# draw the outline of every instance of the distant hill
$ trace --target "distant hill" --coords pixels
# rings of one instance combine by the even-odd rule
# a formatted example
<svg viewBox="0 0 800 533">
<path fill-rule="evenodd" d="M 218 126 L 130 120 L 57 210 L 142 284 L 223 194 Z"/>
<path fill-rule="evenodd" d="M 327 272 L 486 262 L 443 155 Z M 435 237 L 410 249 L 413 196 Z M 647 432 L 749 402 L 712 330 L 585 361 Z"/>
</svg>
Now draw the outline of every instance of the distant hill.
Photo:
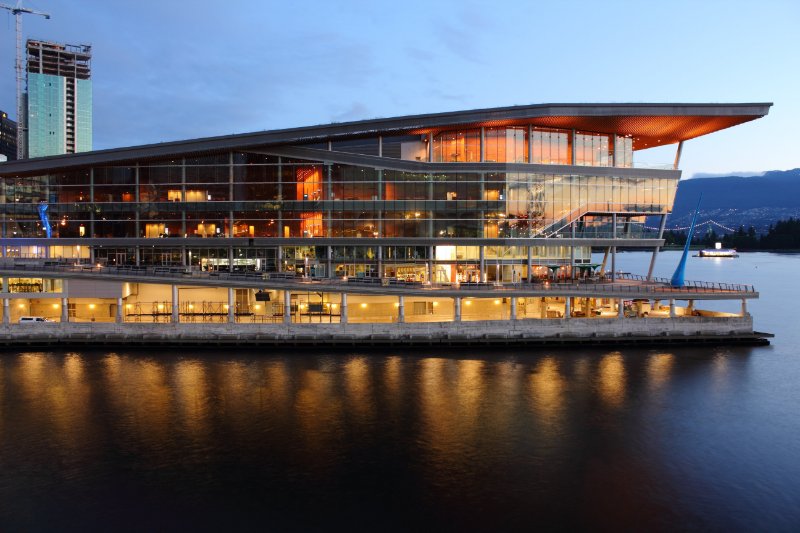
<svg viewBox="0 0 800 533">
<path fill-rule="evenodd" d="M 703 195 L 698 222 L 710 219 L 730 228 L 754 226 L 758 233 L 765 233 L 769 225 L 779 220 L 791 217 L 800 218 L 800 168 L 786 171 L 770 171 L 761 176 L 744 177 L 738 176 L 687 179 L 679 182 L 676 198 L 672 213 L 667 220 L 667 228 L 689 226 L 699 195 Z M 714 228 L 719 233 L 721 229 Z"/>
</svg>

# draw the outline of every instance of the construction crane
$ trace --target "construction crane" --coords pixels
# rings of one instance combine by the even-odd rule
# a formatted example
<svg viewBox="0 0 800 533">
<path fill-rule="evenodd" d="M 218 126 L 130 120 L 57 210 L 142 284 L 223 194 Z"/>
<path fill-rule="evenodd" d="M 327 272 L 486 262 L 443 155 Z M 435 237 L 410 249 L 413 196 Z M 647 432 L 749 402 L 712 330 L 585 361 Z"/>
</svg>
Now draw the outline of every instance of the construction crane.
<svg viewBox="0 0 800 533">
<path fill-rule="evenodd" d="M 22 14 L 28 14 L 44 16 L 46 20 L 51 18 L 49 14 L 22 7 L 22 0 L 18 0 L 16 6 L 11 6 L 4 4 L 0 4 L 0 8 L 5 9 L 15 16 L 16 36 L 16 92 L 17 114 L 17 160 L 24 158 L 25 131 L 27 130 L 24 117 L 25 113 L 22 98 L 23 76 L 22 49 Z"/>
</svg>

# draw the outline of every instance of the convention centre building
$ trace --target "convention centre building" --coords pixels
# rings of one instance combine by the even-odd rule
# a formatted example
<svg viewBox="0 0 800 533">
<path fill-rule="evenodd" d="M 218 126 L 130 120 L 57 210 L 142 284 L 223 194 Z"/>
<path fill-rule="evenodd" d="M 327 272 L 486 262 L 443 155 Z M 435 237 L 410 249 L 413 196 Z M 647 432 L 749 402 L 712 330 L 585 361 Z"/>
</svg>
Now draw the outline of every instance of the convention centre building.
<svg viewBox="0 0 800 533">
<path fill-rule="evenodd" d="M 427 324 L 426 334 L 443 323 L 489 322 L 534 330 L 574 319 L 596 332 L 597 324 L 677 319 L 746 318 L 745 300 L 758 295 L 751 287 L 709 283 L 675 288 L 651 276 L 681 174 L 679 164 L 684 141 L 766 116 L 771 103 L 741 104 L 542 104 L 407 116 L 221 136 L 11 161 L 0 164 L 0 235 L 3 323 L 14 330 L 23 317 L 60 323 L 176 325 L 201 324 L 240 325 L 253 332 L 288 331 L 286 326 L 306 324 L 306 332 L 338 331 L 322 325 L 370 324 L 369 335 L 414 333 L 413 323 Z M 618 273 L 615 256 L 622 247 L 652 251 L 648 272 Z M 657 167 L 636 164 L 637 151 L 675 144 L 674 162 Z M 701 312 L 694 302 L 706 299 L 741 301 L 741 313 Z"/>
</svg>

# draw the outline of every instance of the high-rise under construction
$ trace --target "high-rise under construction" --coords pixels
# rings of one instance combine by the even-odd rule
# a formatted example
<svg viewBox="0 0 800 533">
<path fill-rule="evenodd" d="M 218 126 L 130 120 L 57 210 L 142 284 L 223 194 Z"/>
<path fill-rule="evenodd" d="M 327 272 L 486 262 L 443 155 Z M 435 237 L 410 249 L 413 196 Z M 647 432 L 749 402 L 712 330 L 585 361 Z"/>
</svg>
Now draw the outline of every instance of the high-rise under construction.
<svg viewBox="0 0 800 533">
<path fill-rule="evenodd" d="M 92 117 L 91 46 L 62 44 L 29 39 L 26 44 L 27 56 L 27 125 L 27 157 L 31 158 L 92 150 Z"/>
</svg>

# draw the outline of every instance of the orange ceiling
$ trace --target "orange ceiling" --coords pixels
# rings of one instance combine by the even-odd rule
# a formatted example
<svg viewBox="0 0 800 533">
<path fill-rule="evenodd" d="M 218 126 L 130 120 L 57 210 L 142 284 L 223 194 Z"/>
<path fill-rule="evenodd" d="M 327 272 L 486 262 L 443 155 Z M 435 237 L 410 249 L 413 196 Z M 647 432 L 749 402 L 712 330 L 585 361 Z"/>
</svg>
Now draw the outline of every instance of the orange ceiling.
<svg viewBox="0 0 800 533">
<path fill-rule="evenodd" d="M 537 117 L 522 121 L 518 120 L 508 121 L 495 121 L 437 129 L 434 133 L 458 128 L 482 126 L 494 127 L 530 124 L 534 126 L 579 130 L 602 133 L 616 133 L 620 135 L 633 137 L 633 148 L 637 150 L 675 143 L 697 137 L 760 118 L 760 115 L 706 116 L 702 115 L 662 116 L 622 116 L 555 116 Z"/>
</svg>

